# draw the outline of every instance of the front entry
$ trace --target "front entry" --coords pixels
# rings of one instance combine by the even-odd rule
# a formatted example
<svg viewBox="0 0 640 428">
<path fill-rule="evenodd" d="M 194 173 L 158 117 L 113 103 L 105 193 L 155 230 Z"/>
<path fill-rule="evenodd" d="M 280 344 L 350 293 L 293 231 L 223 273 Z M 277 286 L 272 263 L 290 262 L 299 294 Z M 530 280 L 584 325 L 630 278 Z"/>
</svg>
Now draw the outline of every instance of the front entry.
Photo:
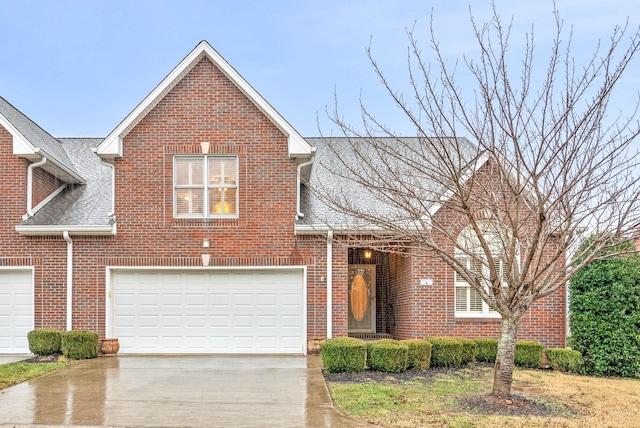
<svg viewBox="0 0 640 428">
<path fill-rule="evenodd" d="M 376 265 L 349 265 L 348 316 L 348 325 L 349 333 L 376 333 L 376 328 L 375 322 L 376 318 Z"/>
</svg>

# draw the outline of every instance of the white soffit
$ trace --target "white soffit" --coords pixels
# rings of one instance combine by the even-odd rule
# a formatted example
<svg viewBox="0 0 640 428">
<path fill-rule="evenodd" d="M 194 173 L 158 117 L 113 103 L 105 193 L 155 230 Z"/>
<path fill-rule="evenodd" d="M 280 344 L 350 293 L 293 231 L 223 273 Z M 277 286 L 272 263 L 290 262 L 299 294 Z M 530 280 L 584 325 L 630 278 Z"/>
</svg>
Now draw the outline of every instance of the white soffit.
<svg viewBox="0 0 640 428">
<path fill-rule="evenodd" d="M 0 124 L 12 135 L 13 145 L 13 154 L 18 155 L 32 155 L 36 154 L 36 150 L 34 146 L 12 125 L 10 121 L 5 118 L 1 113 L 0 115 Z"/>
<path fill-rule="evenodd" d="M 206 57 L 228 77 L 288 138 L 290 157 L 309 157 L 312 152 L 311 146 L 304 139 L 241 75 L 206 41 L 201 41 L 163 80 L 105 139 L 97 148 L 97 154 L 104 158 L 122 157 L 122 142 L 124 138 L 162 99 L 202 58 Z"/>
</svg>

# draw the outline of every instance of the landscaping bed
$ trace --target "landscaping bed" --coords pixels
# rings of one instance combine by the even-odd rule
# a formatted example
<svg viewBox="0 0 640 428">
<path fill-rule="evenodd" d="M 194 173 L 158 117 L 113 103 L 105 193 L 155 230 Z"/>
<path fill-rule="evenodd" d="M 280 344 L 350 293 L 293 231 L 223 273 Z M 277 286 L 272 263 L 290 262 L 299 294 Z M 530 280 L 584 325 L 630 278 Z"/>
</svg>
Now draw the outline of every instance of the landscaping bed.
<svg viewBox="0 0 640 428">
<path fill-rule="evenodd" d="M 537 399 L 535 394 L 531 396 L 519 394 L 513 394 L 509 400 L 498 399 L 490 395 L 491 380 L 493 365 L 485 363 L 476 363 L 466 367 L 456 368 L 432 368 L 422 371 L 410 370 L 400 373 L 386 373 L 367 370 L 355 373 L 328 373 L 324 371 L 325 379 L 329 385 L 333 385 L 333 389 L 341 389 L 339 385 L 355 385 L 372 384 L 401 387 L 405 386 L 413 389 L 428 388 L 435 385 L 435 389 L 440 390 L 442 386 L 434 384 L 446 383 L 452 388 L 445 400 L 451 399 L 456 407 L 474 414 L 516 416 L 552 416 L 556 414 L 561 414 L 567 416 L 576 412 L 558 403 Z M 526 390 L 532 386 L 515 381 L 513 389 Z M 475 392 L 470 395 L 465 393 L 465 390 Z M 530 388 L 536 391 L 540 388 Z"/>
</svg>

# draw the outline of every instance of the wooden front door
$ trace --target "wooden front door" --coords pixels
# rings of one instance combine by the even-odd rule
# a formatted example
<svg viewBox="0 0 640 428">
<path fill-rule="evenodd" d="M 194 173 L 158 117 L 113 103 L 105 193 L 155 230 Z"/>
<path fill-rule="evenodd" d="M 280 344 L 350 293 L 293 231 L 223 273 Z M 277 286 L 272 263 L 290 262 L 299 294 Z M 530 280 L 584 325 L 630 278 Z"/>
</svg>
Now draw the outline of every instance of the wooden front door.
<svg viewBox="0 0 640 428">
<path fill-rule="evenodd" d="M 376 299 L 376 265 L 349 265 L 348 316 L 348 326 L 349 332 L 360 333 L 376 333 L 375 319 Z"/>
</svg>

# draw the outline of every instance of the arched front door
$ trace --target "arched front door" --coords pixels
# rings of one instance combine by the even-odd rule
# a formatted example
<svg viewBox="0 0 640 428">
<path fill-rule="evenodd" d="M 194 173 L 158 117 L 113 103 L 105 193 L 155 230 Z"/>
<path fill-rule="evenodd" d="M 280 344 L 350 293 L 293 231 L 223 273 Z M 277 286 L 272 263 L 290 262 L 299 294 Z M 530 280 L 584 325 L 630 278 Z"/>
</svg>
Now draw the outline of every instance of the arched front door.
<svg viewBox="0 0 640 428">
<path fill-rule="evenodd" d="M 375 323 L 376 315 L 375 311 L 376 307 L 376 265 L 349 265 L 348 316 L 349 317 L 348 324 L 349 332 L 358 333 L 376 333 L 376 328 Z"/>
</svg>

